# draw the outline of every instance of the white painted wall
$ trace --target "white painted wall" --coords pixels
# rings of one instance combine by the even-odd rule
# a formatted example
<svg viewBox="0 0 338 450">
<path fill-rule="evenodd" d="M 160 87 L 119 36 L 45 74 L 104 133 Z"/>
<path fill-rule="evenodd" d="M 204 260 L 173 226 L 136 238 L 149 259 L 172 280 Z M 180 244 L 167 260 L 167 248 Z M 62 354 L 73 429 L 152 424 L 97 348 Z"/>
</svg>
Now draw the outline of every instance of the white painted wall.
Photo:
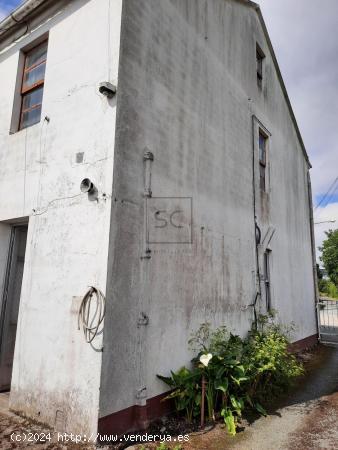
<svg viewBox="0 0 338 450">
<path fill-rule="evenodd" d="M 116 101 L 105 98 L 97 92 L 99 82 L 108 80 L 117 84 L 121 11 L 121 0 L 75 0 L 71 2 L 60 2 L 60 10 L 36 22 L 32 32 L 0 52 L 1 105 L 0 116 L 0 220 L 9 220 L 29 215 L 29 226 L 10 400 L 11 408 L 54 426 L 57 414 L 57 426 L 67 431 L 81 433 L 96 432 L 97 423 L 101 359 L 102 353 L 94 351 L 84 340 L 82 332 L 77 330 L 77 312 L 79 301 L 91 284 L 105 291 L 109 231 L 114 148 Z M 49 39 L 41 123 L 11 135 L 9 133 L 20 49 L 48 30 Z M 80 181 L 88 176 L 98 188 L 99 201 L 89 201 L 86 194 L 80 195 Z M 84 161 L 80 164 L 76 163 L 77 152 L 84 152 Z M 97 349 L 102 345 L 101 336 L 94 342 Z M 50 122 L 44 121 L 46 115 L 50 118 Z"/>
</svg>

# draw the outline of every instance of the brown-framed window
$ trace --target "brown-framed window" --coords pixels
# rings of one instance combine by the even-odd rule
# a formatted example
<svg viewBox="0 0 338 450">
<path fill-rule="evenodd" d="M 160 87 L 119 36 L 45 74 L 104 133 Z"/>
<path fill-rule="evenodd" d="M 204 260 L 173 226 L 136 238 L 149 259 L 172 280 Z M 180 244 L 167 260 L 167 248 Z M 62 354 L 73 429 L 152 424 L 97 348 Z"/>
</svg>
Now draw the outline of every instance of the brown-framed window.
<svg viewBox="0 0 338 450">
<path fill-rule="evenodd" d="M 262 191 L 266 191 L 266 177 L 267 155 L 267 138 L 265 134 L 260 130 L 259 133 L 259 170 L 260 188 Z"/>
<path fill-rule="evenodd" d="M 19 129 L 23 129 L 34 124 L 39 122 L 41 118 L 41 112 L 44 84 L 48 41 L 46 40 L 27 52 L 25 56 L 24 68 L 23 73 L 21 89 L 21 108 L 19 125 Z"/>
<path fill-rule="evenodd" d="M 263 65 L 265 56 L 263 52 L 260 47 L 256 43 L 256 61 L 257 81 L 258 85 L 261 89 L 262 86 L 263 78 Z"/>
</svg>

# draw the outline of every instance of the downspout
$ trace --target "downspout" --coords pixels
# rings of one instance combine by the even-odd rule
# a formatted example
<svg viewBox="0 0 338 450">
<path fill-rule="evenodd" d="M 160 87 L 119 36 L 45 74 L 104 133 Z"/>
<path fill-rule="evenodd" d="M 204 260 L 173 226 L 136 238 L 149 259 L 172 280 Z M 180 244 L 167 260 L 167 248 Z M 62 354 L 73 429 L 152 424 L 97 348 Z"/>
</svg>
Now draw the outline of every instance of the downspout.
<svg viewBox="0 0 338 450">
<path fill-rule="evenodd" d="M 19 24 L 25 21 L 26 17 L 47 0 L 26 0 L 24 4 L 23 4 L 17 8 L 8 16 L 0 23 L 0 37 Z"/>
<path fill-rule="evenodd" d="M 311 239 L 312 259 L 313 278 L 314 288 L 314 294 L 316 314 L 316 323 L 317 329 L 318 339 L 320 339 L 320 334 L 318 314 L 319 314 L 318 301 L 319 296 L 318 289 L 317 276 L 316 257 L 315 244 L 314 229 L 313 208 L 312 195 L 312 191 L 310 174 L 308 169 L 307 174 L 308 192 L 309 206 L 309 210 L 310 232 Z"/>
<path fill-rule="evenodd" d="M 258 322 L 256 306 L 258 298 L 262 298 L 261 285 L 261 281 L 259 261 L 259 246 L 261 238 L 261 231 L 257 223 L 256 208 L 256 192 L 255 179 L 256 181 L 255 172 L 255 116 L 253 113 L 252 118 L 252 179 L 253 201 L 254 229 L 255 243 L 256 269 L 256 291 L 254 301 L 252 305 L 254 312 L 254 320 L 255 330 L 258 326 Z"/>
</svg>

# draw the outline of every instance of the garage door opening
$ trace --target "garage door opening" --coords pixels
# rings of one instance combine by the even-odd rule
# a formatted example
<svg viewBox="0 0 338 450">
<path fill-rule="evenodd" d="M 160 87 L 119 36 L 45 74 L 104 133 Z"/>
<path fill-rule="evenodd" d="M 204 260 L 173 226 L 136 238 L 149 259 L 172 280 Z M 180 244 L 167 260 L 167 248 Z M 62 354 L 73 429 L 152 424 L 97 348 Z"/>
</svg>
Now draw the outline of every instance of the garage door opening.
<svg viewBox="0 0 338 450">
<path fill-rule="evenodd" d="M 2 295 L 0 298 L 0 392 L 9 391 L 10 389 L 16 336 L 21 290 L 22 280 L 24 265 L 28 225 L 16 225 L 18 226 L 5 225 L 8 227 L 6 240 L 6 233 L 2 234 L 1 252 L 7 253 L 2 255 L 3 266 L 3 284 Z"/>
</svg>

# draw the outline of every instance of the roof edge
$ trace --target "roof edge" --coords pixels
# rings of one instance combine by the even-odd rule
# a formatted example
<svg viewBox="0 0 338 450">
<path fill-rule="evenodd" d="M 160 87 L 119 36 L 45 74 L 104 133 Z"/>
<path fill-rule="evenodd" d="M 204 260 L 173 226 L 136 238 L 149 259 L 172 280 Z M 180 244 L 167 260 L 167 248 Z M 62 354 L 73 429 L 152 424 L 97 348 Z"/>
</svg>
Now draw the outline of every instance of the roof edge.
<svg viewBox="0 0 338 450">
<path fill-rule="evenodd" d="M 24 22 L 27 17 L 34 11 L 48 0 L 27 0 L 22 4 L 20 5 L 6 17 L 0 22 L 0 41 L 2 36 L 6 34 L 14 27 Z"/>
<path fill-rule="evenodd" d="M 312 168 L 312 166 L 300 131 L 291 103 L 281 72 L 273 47 L 262 13 L 259 4 L 255 3 L 250 0 L 244 0 L 249 5 L 255 9 L 257 13 L 260 20 L 269 49 L 270 50 L 280 84 L 281 84 L 282 89 L 293 123 L 295 127 L 297 136 L 299 140 L 304 156 L 310 168 Z M 239 1 L 244 1 L 242 0 L 236 0 Z"/>
</svg>

